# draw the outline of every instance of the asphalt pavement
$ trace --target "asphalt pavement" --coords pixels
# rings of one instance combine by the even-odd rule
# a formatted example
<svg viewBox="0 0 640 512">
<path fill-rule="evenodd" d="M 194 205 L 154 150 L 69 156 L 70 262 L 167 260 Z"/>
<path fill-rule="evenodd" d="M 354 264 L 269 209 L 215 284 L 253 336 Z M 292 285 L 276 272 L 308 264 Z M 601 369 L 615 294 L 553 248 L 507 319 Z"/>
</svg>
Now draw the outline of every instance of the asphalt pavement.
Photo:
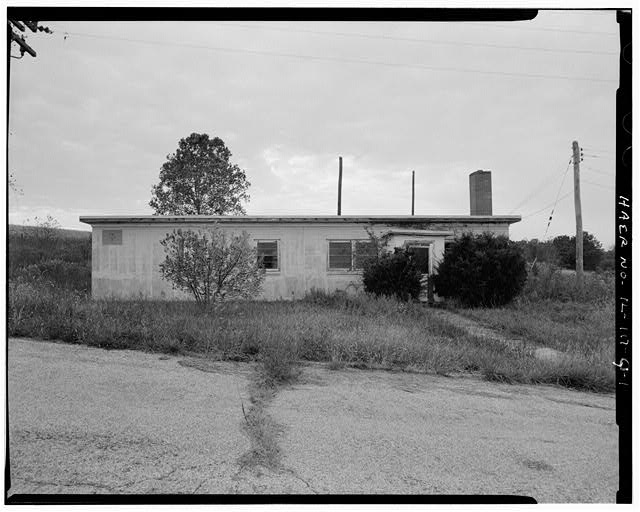
<svg viewBox="0 0 640 512">
<path fill-rule="evenodd" d="M 281 388 L 265 410 L 278 426 L 281 466 L 275 469 L 242 467 L 243 455 L 251 448 L 242 407 L 249 407 L 250 380 L 255 368 L 250 364 L 219 362 L 131 351 L 108 351 L 90 347 L 20 339 L 9 339 L 9 415 L 11 488 L 8 494 L 45 493 L 149 494 L 153 493 L 240 494 L 268 493 L 515 494 L 531 496 L 542 502 L 613 502 L 618 484 L 614 396 L 578 392 L 555 387 L 496 384 L 469 377 L 460 378 L 350 369 L 333 371 L 316 364 L 305 366 L 298 384 Z"/>
<path fill-rule="evenodd" d="M 334 372 L 312 365 L 305 369 L 301 383 L 280 392 L 271 406 L 271 415 L 284 429 L 281 439 L 283 464 L 307 482 L 316 493 L 497 494 L 528 496 L 545 503 L 588 502 L 613 503 L 618 486 L 617 433 L 614 396 L 574 391 L 558 387 L 500 384 L 469 377 L 456 377 L 348 369 Z"/>
</svg>

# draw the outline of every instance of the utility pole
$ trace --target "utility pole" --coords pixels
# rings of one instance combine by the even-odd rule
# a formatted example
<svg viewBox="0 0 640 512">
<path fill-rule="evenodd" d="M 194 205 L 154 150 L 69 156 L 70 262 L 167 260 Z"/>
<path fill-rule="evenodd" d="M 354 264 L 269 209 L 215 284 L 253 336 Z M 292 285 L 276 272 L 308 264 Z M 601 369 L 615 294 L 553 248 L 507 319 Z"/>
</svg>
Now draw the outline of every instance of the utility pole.
<svg viewBox="0 0 640 512">
<path fill-rule="evenodd" d="M 341 214 L 341 202 L 342 180 L 342 158 L 340 155 L 339 160 L 339 170 L 338 191 L 338 196 L 337 215 L 340 216 Z"/>
<path fill-rule="evenodd" d="M 411 211 L 411 215 L 414 216 L 415 208 L 415 171 L 412 171 L 412 198 Z"/>
<path fill-rule="evenodd" d="M 583 265 L 583 237 L 582 216 L 580 190 L 580 171 L 581 151 L 577 141 L 573 141 L 572 147 L 573 151 L 574 183 L 574 198 L 576 221 L 576 274 L 578 291 L 582 292 L 584 280 Z"/>
</svg>

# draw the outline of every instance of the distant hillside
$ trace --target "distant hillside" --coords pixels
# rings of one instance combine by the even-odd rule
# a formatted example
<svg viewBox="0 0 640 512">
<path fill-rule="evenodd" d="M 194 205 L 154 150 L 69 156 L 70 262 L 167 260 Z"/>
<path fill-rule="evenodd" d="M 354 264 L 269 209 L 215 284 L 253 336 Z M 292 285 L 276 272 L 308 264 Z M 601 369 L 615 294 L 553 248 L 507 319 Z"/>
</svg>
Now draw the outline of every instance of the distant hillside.
<svg viewBox="0 0 640 512">
<path fill-rule="evenodd" d="M 55 229 L 55 230 L 61 238 L 82 239 L 90 239 L 91 233 L 90 231 L 75 230 L 69 229 Z M 27 226 L 21 225 L 9 224 L 9 234 L 13 234 L 28 233 L 38 229 L 36 226 Z"/>
</svg>

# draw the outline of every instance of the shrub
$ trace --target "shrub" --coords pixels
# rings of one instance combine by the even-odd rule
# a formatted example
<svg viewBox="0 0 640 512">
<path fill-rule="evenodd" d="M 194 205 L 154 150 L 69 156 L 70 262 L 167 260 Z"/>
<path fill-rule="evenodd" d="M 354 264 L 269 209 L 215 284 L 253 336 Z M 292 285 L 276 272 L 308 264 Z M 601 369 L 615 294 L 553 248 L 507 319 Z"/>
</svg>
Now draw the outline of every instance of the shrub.
<svg viewBox="0 0 640 512">
<path fill-rule="evenodd" d="M 524 257 L 520 248 L 506 237 L 485 233 L 481 235 L 468 234 L 463 235 L 450 245 L 433 278 L 436 293 L 444 297 L 458 299 L 464 306 L 476 306 L 493 307 L 503 305 L 509 302 L 520 292 L 526 280 L 526 266 Z"/>
<path fill-rule="evenodd" d="M 207 304 L 211 301 L 221 301 L 227 299 L 250 298 L 259 292 L 264 280 L 265 270 L 259 264 L 255 250 L 250 246 L 249 235 L 245 232 L 238 234 L 227 234 L 221 228 L 214 227 L 205 231 L 175 230 L 161 241 L 166 253 L 165 259 L 159 266 L 163 278 L 171 283 L 175 288 L 192 294 L 198 303 Z"/>
<path fill-rule="evenodd" d="M 366 291 L 376 295 L 393 296 L 404 301 L 418 298 L 421 287 L 421 274 L 417 268 L 410 253 L 404 249 L 396 248 L 394 253 L 386 253 L 365 263 L 363 271 L 363 283 Z"/>
</svg>

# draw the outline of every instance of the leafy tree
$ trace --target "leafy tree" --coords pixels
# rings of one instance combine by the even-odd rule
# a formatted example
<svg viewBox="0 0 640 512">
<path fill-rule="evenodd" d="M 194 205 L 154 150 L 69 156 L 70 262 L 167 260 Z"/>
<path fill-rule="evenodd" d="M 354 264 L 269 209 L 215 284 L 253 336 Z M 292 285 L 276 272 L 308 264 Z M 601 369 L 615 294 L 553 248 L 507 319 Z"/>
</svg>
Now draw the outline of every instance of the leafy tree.
<svg viewBox="0 0 640 512">
<path fill-rule="evenodd" d="M 553 245 L 551 241 L 541 241 L 535 238 L 531 240 L 525 240 L 515 241 L 515 243 L 522 251 L 525 258 L 528 263 L 533 263 L 534 261 L 538 263 L 547 263 L 557 265 L 558 263 L 558 257 L 557 250 Z"/>
<path fill-rule="evenodd" d="M 152 188 L 152 198 L 149 204 L 158 215 L 210 215 L 245 214 L 241 202 L 250 200 L 247 191 L 250 185 L 243 170 L 230 162 L 231 152 L 220 138 L 216 137 L 212 139 L 206 134 L 193 133 L 188 137 L 180 140 L 176 152 L 168 156 L 160 171 L 159 183 Z"/>
<path fill-rule="evenodd" d="M 615 249 L 609 249 L 603 253 L 602 257 L 598 266 L 596 270 L 605 271 L 611 271 L 615 270 Z"/>
<path fill-rule="evenodd" d="M 523 288 L 527 276 L 525 259 L 518 245 L 504 236 L 496 236 L 491 233 L 476 235 L 467 233 L 455 240 L 449 247 L 438 267 L 433 279 L 436 293 L 444 297 L 449 297 L 457 299 L 467 306 L 478 306 L 491 307 L 503 305 L 511 301 Z"/>
<path fill-rule="evenodd" d="M 206 231 L 176 230 L 166 236 L 161 242 L 165 250 L 165 259 L 160 265 L 162 277 L 171 282 L 174 288 L 192 294 L 198 303 L 207 304 L 212 301 L 254 297 L 260 291 L 264 278 L 265 270 L 259 265 L 255 249 L 251 247 L 249 234 L 245 232 L 238 234 L 230 234 L 219 228 L 215 227 Z"/>
<path fill-rule="evenodd" d="M 393 253 L 383 252 L 365 262 L 362 277 L 365 290 L 376 295 L 394 296 L 401 300 L 407 301 L 411 299 L 417 299 L 421 289 L 421 274 L 416 265 L 410 251 L 400 248 L 395 248 Z"/>
<path fill-rule="evenodd" d="M 593 235 L 585 231 L 583 233 L 583 266 L 585 270 L 596 270 L 604 254 L 601 243 Z M 559 262 L 558 262 L 561 267 L 569 269 L 575 269 L 576 261 L 575 246 L 576 236 L 570 237 L 566 235 L 561 235 L 553 239 L 552 243 L 558 252 Z"/>
</svg>

